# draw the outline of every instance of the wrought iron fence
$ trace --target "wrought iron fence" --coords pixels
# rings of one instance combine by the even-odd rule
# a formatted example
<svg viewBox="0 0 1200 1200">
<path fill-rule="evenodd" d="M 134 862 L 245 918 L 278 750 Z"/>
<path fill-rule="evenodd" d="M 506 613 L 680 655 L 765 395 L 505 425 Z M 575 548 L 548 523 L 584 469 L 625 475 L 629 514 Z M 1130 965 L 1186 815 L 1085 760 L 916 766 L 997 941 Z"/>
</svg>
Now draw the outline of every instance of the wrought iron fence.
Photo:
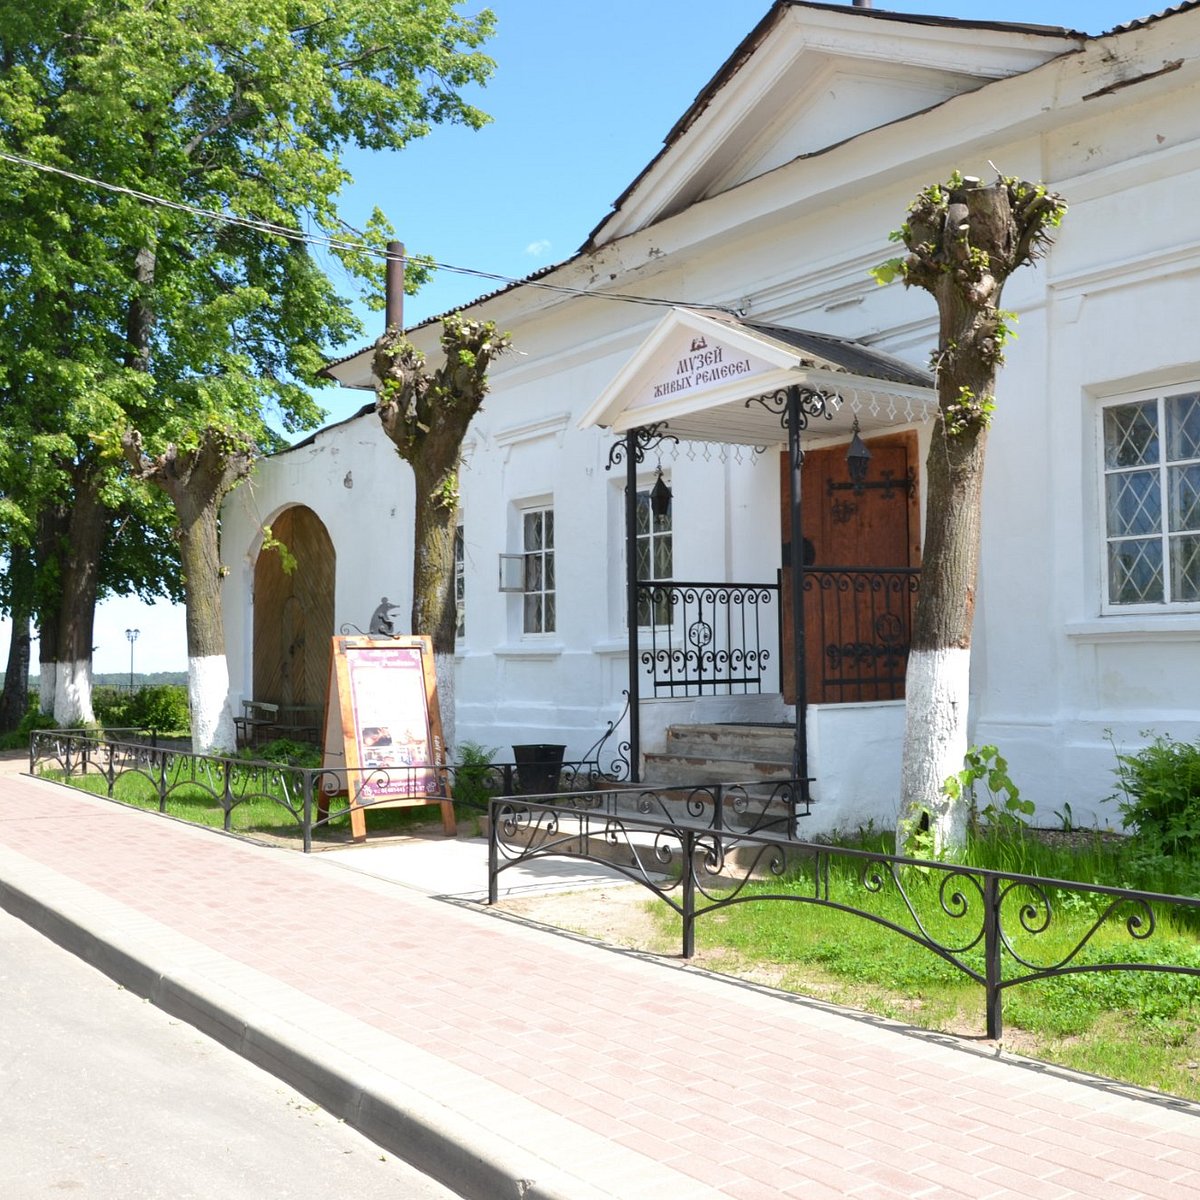
<svg viewBox="0 0 1200 1200">
<path fill-rule="evenodd" d="M 543 801 L 495 800 L 489 830 L 489 903 L 498 899 L 500 873 L 535 858 L 556 856 L 600 862 L 650 890 L 681 916 L 683 958 L 694 955 L 696 921 L 742 904 L 776 902 L 825 907 L 870 921 L 922 947 L 985 989 L 987 1036 L 996 1040 L 1003 1032 L 1002 998 L 1012 987 L 1080 973 L 1144 971 L 1198 977 L 1200 966 L 1156 961 L 1144 948 L 1169 915 L 1200 917 L 1200 898 L 1175 896 L 928 861 L 786 838 L 762 829 L 690 818 L 690 809 L 670 817 L 653 804 L 632 811 Z M 1063 944 L 1067 915 L 1074 924 L 1082 915 L 1084 929 Z M 1122 955 L 1110 948 L 1114 932 L 1134 948 Z M 718 803 L 699 811 L 726 814 L 729 806 Z"/>
<path fill-rule="evenodd" d="M 628 745 L 623 740 L 606 750 L 625 716 L 624 710 L 580 759 L 551 764 L 499 762 L 358 769 L 295 766 L 241 757 L 195 754 L 183 746 L 159 744 L 154 732 L 141 730 L 45 730 L 31 734 L 29 773 L 52 778 L 115 799 L 215 826 L 229 832 L 300 838 L 305 851 L 311 851 L 314 836 L 334 836 L 333 826 L 345 825 L 352 809 L 386 809 L 397 796 L 437 803 L 449 796 L 458 810 L 485 815 L 493 797 L 554 794 L 606 787 L 619 789 L 628 772 Z"/>
<path fill-rule="evenodd" d="M 920 585 L 920 570 L 913 568 L 845 568 L 812 566 L 804 569 L 805 619 L 809 648 L 818 648 L 821 695 L 809 698 L 829 702 L 845 702 L 902 698 L 914 609 Z"/>
<path fill-rule="evenodd" d="M 777 653 L 779 618 L 779 586 L 768 584 L 639 581 L 637 585 L 640 612 L 647 614 L 648 624 L 645 633 L 650 645 L 639 653 L 643 670 L 651 677 L 654 696 L 665 697 L 754 694 L 779 690 Z"/>
</svg>

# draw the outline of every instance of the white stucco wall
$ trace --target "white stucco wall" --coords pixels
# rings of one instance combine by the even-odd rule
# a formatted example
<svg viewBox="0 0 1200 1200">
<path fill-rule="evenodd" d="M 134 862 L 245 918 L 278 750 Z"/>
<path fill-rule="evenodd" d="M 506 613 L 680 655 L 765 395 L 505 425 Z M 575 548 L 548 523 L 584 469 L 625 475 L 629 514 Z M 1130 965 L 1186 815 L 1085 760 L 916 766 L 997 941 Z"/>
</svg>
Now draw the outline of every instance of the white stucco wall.
<svg viewBox="0 0 1200 1200">
<path fill-rule="evenodd" d="M 1193 329 L 1200 285 L 1200 94 L 1188 80 L 1151 81 L 1113 100 L 1080 98 L 1135 73 L 1136 63 L 1109 63 L 1097 46 L 1086 57 L 1063 60 L 753 180 L 602 248 L 577 268 L 579 280 L 604 279 L 621 293 L 741 306 L 749 319 L 859 338 L 923 364 L 937 334 L 933 302 L 925 294 L 875 286 L 866 271 L 894 251 L 886 240 L 919 188 L 958 169 L 990 178 L 993 168 L 1049 181 L 1072 206 L 1050 258 L 1010 281 L 1004 305 L 1019 312 L 1018 338 L 1008 350 L 989 447 L 981 573 L 972 667 L 972 740 L 997 743 L 1044 824 L 1069 805 L 1077 822 L 1115 823 L 1108 728 L 1124 747 L 1141 742 L 1143 730 L 1200 738 L 1200 613 L 1179 610 L 1126 614 L 1103 610 L 1100 576 L 1103 530 L 1096 438 L 1098 403 L 1128 391 L 1200 381 L 1200 346 Z M 580 755 L 619 712 L 627 680 L 621 491 L 625 467 L 605 470 L 612 437 L 576 422 L 636 350 L 662 313 L 656 308 L 602 300 L 553 298 L 516 288 L 487 302 L 487 315 L 512 332 L 517 351 L 496 364 L 486 408 L 473 424 L 462 483 L 468 627 L 457 658 L 457 737 L 497 747 L 504 759 L 515 742 L 561 742 Z M 325 522 L 338 552 L 336 620 L 363 626 L 384 593 L 407 613 L 412 539 L 409 475 L 370 415 L 320 433 L 309 445 L 267 461 L 226 507 L 222 543 L 231 574 L 225 611 L 235 690 L 250 684 L 251 584 L 261 525 L 287 503 L 308 503 Z M 674 497 L 676 579 L 773 581 L 779 566 L 779 451 L 723 457 L 685 446 L 660 454 Z M 810 715 L 811 766 L 826 827 L 890 822 L 896 812 L 902 710 L 894 705 L 823 706 Z M 520 550 L 521 507 L 545 502 L 555 509 L 558 623 L 553 635 L 522 634 L 520 599 L 497 591 L 497 555 Z M 1200 11 L 1157 23 L 1122 43 L 1154 62 L 1200 41 Z M 730 719 L 731 703 L 649 703 L 643 713 L 643 749 L 654 748 L 672 719 Z M 777 694 L 745 706 L 751 720 L 783 708 Z M 639 486 L 650 486 L 659 456 L 652 453 L 639 471 Z M 917 425 L 924 457 L 929 431 Z"/>
</svg>

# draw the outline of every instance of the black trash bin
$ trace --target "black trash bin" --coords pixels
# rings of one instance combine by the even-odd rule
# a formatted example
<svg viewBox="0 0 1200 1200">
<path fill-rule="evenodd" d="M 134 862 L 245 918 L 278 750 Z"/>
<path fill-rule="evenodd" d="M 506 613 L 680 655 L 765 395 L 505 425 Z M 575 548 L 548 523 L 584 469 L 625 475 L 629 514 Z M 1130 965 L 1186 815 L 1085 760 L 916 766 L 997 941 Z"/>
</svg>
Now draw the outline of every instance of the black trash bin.
<svg viewBox="0 0 1200 1200">
<path fill-rule="evenodd" d="M 565 745 L 545 744 L 512 745 L 517 777 L 517 789 L 521 794 L 532 795 L 550 794 L 558 790 L 563 760 L 566 749 Z"/>
</svg>

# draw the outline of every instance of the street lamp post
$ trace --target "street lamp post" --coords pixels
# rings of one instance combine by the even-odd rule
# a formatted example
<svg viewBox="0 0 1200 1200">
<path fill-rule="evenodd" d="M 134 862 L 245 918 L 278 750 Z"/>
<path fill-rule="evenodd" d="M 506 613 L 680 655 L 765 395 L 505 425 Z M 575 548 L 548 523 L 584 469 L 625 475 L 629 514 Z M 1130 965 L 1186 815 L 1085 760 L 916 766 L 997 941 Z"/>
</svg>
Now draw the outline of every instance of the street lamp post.
<svg viewBox="0 0 1200 1200">
<path fill-rule="evenodd" d="M 130 694 L 132 695 L 134 686 L 134 644 L 140 634 L 140 630 L 136 628 L 126 629 L 125 634 L 130 644 L 130 664 L 129 687 Z"/>
</svg>

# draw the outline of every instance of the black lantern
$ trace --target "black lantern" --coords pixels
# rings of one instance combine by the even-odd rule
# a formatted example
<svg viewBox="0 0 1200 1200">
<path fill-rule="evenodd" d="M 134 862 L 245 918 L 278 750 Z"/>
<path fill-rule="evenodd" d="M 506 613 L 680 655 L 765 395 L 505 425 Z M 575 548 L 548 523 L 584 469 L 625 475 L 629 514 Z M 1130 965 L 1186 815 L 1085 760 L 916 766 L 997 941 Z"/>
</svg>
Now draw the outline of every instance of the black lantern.
<svg viewBox="0 0 1200 1200">
<path fill-rule="evenodd" d="M 656 481 L 650 493 L 650 505 L 653 515 L 660 520 L 669 514 L 672 500 L 672 491 L 663 479 L 661 466 L 657 470 Z"/>
<path fill-rule="evenodd" d="M 847 451 L 846 458 L 851 482 L 857 487 L 861 487 L 866 481 L 871 452 L 860 437 L 860 429 L 857 417 L 855 417 L 853 428 L 853 436 Z"/>
</svg>

